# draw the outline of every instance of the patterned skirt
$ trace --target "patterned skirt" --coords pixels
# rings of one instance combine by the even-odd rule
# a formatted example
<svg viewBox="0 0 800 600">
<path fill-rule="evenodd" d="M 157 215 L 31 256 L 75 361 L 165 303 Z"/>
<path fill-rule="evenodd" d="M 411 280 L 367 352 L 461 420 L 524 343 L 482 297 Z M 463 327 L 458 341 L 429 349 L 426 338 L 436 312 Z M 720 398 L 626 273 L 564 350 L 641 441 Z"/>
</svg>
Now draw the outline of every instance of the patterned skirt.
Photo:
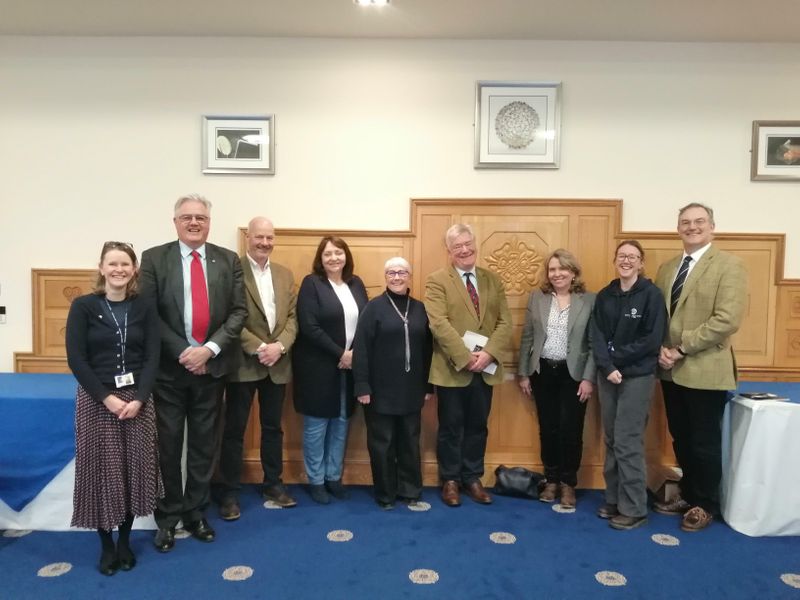
<svg viewBox="0 0 800 600">
<path fill-rule="evenodd" d="M 112 529 L 124 521 L 127 514 L 145 517 L 154 511 L 156 498 L 163 497 L 163 483 L 160 475 L 154 403 L 152 399 L 144 403 L 135 418 L 120 420 L 101 403 L 96 402 L 82 387 L 78 385 L 75 418 L 76 452 L 72 526 L 96 529 Z M 116 390 L 115 395 L 127 403 L 134 399 L 135 388 Z"/>
</svg>

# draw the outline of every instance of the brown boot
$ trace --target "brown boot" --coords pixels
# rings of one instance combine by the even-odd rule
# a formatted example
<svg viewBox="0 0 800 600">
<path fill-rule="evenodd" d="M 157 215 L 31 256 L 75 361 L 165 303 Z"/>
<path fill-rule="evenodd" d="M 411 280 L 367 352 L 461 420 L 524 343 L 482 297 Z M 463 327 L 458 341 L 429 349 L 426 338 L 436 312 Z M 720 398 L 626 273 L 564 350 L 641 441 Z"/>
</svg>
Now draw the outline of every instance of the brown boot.
<svg viewBox="0 0 800 600">
<path fill-rule="evenodd" d="M 569 485 L 562 483 L 560 486 L 560 505 L 564 508 L 575 508 L 576 504 L 575 488 Z"/>
</svg>

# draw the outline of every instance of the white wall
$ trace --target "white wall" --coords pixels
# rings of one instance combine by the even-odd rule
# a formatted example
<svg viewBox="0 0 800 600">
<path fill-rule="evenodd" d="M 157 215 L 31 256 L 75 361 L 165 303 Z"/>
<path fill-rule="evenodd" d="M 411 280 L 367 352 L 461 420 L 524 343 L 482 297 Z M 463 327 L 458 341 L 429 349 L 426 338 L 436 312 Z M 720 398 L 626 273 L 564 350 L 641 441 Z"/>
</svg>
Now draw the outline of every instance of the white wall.
<svg viewBox="0 0 800 600">
<path fill-rule="evenodd" d="M 719 231 L 788 233 L 786 276 L 800 277 L 800 238 L 796 229 L 800 184 L 749 181 L 750 129 L 754 119 L 800 119 L 800 45 L 722 45 L 280 39 L 152 38 L 44 38 L 0 37 L 0 304 L 7 307 L 8 323 L 0 326 L 0 372 L 13 369 L 12 352 L 31 350 L 30 268 L 90 268 L 96 264 L 101 242 L 110 239 L 132 241 L 139 250 L 174 238 L 170 207 L 179 193 L 201 191 L 215 203 L 211 241 L 234 248 L 236 229 L 257 213 L 272 216 L 278 227 L 408 229 L 409 197 L 621 198 L 625 201 L 623 227 L 629 230 L 670 230 L 678 206 L 695 199 L 715 206 Z M 475 170 L 472 166 L 475 80 L 563 81 L 562 161 L 560 170 Z M 200 172 L 200 117 L 204 114 L 262 114 L 276 114 L 277 170 L 275 177 L 204 175 Z"/>
</svg>

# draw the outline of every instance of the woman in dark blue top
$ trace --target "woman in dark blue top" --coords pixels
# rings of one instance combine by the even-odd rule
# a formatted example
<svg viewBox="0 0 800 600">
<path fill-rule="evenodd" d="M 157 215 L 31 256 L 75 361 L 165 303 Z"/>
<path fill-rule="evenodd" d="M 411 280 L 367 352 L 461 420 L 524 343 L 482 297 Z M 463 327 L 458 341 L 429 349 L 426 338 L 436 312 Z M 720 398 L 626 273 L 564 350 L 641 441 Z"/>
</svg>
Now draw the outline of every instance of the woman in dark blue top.
<svg viewBox="0 0 800 600">
<path fill-rule="evenodd" d="M 625 240 L 617 246 L 614 261 L 619 277 L 598 293 L 595 302 L 592 321 L 592 347 L 595 359 L 606 450 L 604 469 L 606 503 L 598 511 L 598 516 L 608 519 L 614 529 L 631 529 L 647 522 L 647 504 L 644 435 L 654 384 L 659 350 L 664 337 L 666 320 L 665 300 L 659 289 L 648 279 L 643 277 L 644 251 L 638 240 Z"/>
<path fill-rule="evenodd" d="M 66 346 L 68 363 L 79 384 L 77 393 L 75 422 L 76 444 L 73 526 L 97 529 L 101 540 L 100 573 L 112 576 L 118 569 L 131 570 L 137 561 L 129 546 L 129 536 L 134 516 L 146 516 L 153 512 L 156 497 L 163 495 L 156 445 L 155 413 L 151 394 L 159 359 L 160 342 L 158 313 L 151 302 L 136 294 L 137 260 L 131 245 L 119 242 L 106 242 L 102 249 L 97 283 L 94 293 L 77 298 L 71 305 L 66 327 Z M 118 543 L 114 545 L 111 530 L 119 527 Z"/>
</svg>

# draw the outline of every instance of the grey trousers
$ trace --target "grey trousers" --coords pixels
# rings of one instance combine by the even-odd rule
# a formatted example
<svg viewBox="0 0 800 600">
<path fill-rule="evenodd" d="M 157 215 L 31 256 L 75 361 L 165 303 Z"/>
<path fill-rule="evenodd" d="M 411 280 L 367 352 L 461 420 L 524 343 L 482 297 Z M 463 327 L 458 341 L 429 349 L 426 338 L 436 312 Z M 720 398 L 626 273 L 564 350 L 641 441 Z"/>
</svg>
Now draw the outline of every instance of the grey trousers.
<svg viewBox="0 0 800 600">
<path fill-rule="evenodd" d="M 604 475 L 606 486 L 606 502 L 616 505 L 621 514 L 632 517 L 642 517 L 647 515 L 646 464 L 645 459 L 644 434 L 651 402 L 655 379 L 653 375 L 624 379 L 620 385 L 613 384 L 600 374 L 598 381 L 602 420 L 606 450 L 604 469 Z"/>
</svg>

